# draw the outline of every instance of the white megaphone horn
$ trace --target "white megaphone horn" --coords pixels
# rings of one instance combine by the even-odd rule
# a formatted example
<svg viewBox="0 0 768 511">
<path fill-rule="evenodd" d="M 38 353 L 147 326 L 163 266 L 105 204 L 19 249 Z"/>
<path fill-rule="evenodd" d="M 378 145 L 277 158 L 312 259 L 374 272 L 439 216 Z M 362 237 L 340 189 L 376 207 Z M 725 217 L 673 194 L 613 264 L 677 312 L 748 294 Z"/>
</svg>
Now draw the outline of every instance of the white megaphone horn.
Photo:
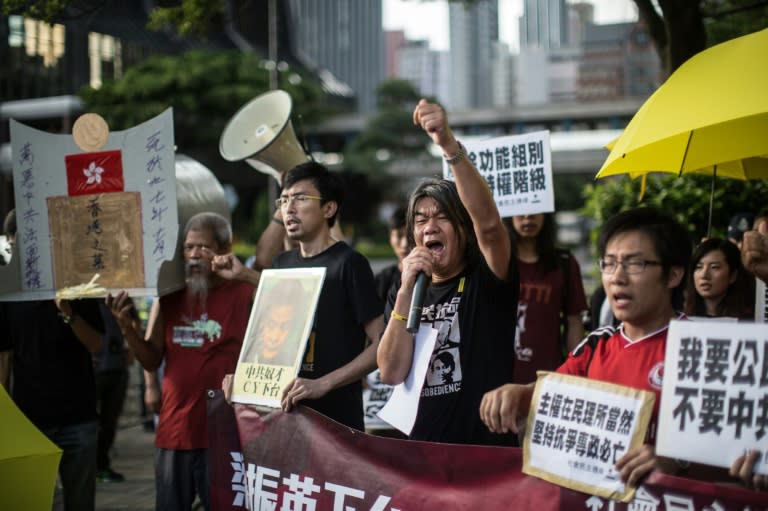
<svg viewBox="0 0 768 511">
<path fill-rule="evenodd" d="M 310 160 L 296 138 L 290 119 L 292 101 L 289 94 L 281 90 L 274 90 L 260 95 L 250 101 L 238 110 L 228 122 L 220 138 L 219 150 L 223 158 L 228 161 L 239 161 L 244 160 L 255 169 L 272 176 L 281 184 L 281 173 Z"/>
</svg>

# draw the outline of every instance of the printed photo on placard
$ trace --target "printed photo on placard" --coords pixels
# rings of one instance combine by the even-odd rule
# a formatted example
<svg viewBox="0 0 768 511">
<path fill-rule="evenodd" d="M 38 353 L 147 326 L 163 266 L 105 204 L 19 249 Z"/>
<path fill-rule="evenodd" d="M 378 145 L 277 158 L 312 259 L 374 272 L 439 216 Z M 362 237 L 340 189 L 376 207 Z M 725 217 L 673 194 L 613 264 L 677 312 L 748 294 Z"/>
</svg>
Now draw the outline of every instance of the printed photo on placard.
<svg viewBox="0 0 768 511">
<path fill-rule="evenodd" d="M 307 343 L 311 335 L 315 310 L 325 276 L 325 268 L 304 268 L 285 270 L 267 270 L 262 273 L 242 347 L 233 384 L 232 401 L 279 407 L 281 392 L 285 385 L 298 374 Z"/>
</svg>

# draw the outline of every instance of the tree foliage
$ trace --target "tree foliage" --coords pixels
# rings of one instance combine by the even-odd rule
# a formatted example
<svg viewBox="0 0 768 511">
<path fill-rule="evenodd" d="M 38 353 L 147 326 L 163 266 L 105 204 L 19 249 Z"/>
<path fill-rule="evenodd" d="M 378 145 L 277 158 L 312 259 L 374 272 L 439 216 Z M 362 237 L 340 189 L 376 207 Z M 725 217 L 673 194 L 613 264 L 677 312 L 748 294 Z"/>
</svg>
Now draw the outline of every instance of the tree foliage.
<svg viewBox="0 0 768 511">
<path fill-rule="evenodd" d="M 684 175 L 680 177 L 669 174 L 650 174 L 647 180 L 647 186 L 643 199 L 639 201 L 641 186 L 641 179 L 632 180 L 626 176 L 603 179 L 584 188 L 585 205 L 582 212 L 595 221 L 596 227 L 591 237 L 595 242 L 599 228 L 608 218 L 625 209 L 642 206 L 654 206 L 674 213 L 678 220 L 687 226 L 695 241 L 707 235 L 712 177 L 700 175 Z M 724 178 L 716 178 L 714 184 L 714 193 L 711 236 L 716 237 L 725 237 L 728 223 L 731 216 L 737 212 L 763 209 L 768 195 L 768 181 L 743 181 Z"/>
<path fill-rule="evenodd" d="M 86 86 L 80 93 L 89 110 L 102 115 L 113 129 L 127 129 L 157 115 L 169 107 L 173 107 L 176 138 L 178 146 L 207 144 L 217 141 L 227 122 L 237 109 L 259 94 L 269 90 L 269 72 L 261 67 L 258 54 L 237 51 L 213 52 L 195 50 L 176 56 L 154 56 L 129 69 L 121 80 L 103 84 L 98 90 Z M 331 112 L 320 85 L 300 69 L 281 74 L 280 88 L 287 91 L 294 100 L 294 115 L 300 115 L 308 122 L 317 121 Z"/>
<path fill-rule="evenodd" d="M 400 158 L 414 158 L 420 155 L 427 156 L 426 150 L 429 140 L 413 122 L 412 114 L 414 106 L 421 97 L 419 93 L 407 80 L 386 80 L 377 87 L 377 99 L 378 111 L 368 121 L 365 127 L 345 148 L 344 153 L 345 167 L 378 176 L 384 176 L 390 161 Z"/>
<path fill-rule="evenodd" d="M 689 58 L 710 46 L 754 31 L 765 27 L 768 20 L 768 2 L 757 2 L 753 0 L 634 0 L 637 7 L 640 21 L 645 25 L 652 39 L 665 71 L 670 74 Z"/>
</svg>

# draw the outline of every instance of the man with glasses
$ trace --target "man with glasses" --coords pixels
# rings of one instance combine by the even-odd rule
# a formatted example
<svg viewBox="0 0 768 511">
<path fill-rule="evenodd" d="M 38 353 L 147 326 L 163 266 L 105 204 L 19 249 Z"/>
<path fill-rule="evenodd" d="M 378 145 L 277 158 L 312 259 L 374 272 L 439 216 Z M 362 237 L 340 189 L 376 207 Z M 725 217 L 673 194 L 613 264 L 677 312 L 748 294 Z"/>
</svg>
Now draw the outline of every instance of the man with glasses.
<svg viewBox="0 0 768 511">
<path fill-rule="evenodd" d="M 654 447 L 656 424 L 664 367 L 665 348 L 669 321 L 681 315 L 686 268 L 692 248 L 687 230 L 669 215 L 657 209 L 641 208 L 623 212 L 606 221 L 599 239 L 600 267 L 603 286 L 614 314 L 620 322 L 619 327 L 606 326 L 589 334 L 558 369 L 560 373 L 582 376 L 654 392 L 657 396 L 647 443 L 626 453 L 616 465 L 624 481 L 633 486 L 646 474 L 654 469 L 676 474 L 682 467 L 675 462 L 655 455 Z M 505 385 L 485 394 L 479 410 L 483 421 L 494 432 L 519 431 L 518 419 L 528 411 L 534 387 L 533 383 L 526 385 Z"/>
<path fill-rule="evenodd" d="M 299 247 L 278 255 L 273 262 L 273 269 L 316 267 L 325 267 L 327 271 L 316 312 L 314 324 L 303 359 L 299 376 L 284 389 L 282 400 L 283 410 L 289 411 L 300 402 L 347 426 L 363 431 L 362 378 L 376 367 L 376 350 L 384 325 L 382 313 L 383 305 L 377 295 L 373 275 L 368 261 L 345 243 L 334 238 L 331 230 L 336 221 L 343 197 L 343 190 L 339 179 L 318 163 L 311 161 L 297 166 L 286 173 L 281 195 L 276 204 L 280 210 L 288 239 L 299 243 Z M 372 341 L 366 348 L 366 337 Z"/>
</svg>

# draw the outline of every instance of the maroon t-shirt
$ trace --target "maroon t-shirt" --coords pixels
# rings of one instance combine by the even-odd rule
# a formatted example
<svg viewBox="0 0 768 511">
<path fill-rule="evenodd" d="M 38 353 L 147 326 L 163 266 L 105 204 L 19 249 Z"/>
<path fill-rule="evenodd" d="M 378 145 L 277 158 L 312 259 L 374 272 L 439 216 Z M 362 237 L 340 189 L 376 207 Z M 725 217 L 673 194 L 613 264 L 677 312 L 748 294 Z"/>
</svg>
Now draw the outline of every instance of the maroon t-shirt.
<svg viewBox="0 0 768 511">
<path fill-rule="evenodd" d="M 527 263 L 519 261 L 520 291 L 517 313 L 517 327 L 515 337 L 515 356 L 514 379 L 515 383 L 525 384 L 536 381 L 536 370 L 554 371 L 563 361 L 564 357 L 560 331 L 560 316 L 564 279 L 560 261 L 553 271 L 545 272 L 539 263 Z M 588 308 L 584 291 L 578 262 L 569 255 L 570 272 L 566 307 L 567 315 L 576 315 Z"/>
<path fill-rule="evenodd" d="M 250 284 L 239 282 L 226 282 L 215 288 L 209 290 L 205 310 L 201 306 L 192 307 L 188 302 L 185 289 L 160 298 L 160 309 L 164 325 L 165 345 L 165 364 L 162 388 L 162 404 L 156 438 L 156 447 L 179 450 L 207 448 L 208 444 L 206 389 L 220 389 L 224 374 L 234 373 L 249 317 L 254 289 Z"/>
</svg>

